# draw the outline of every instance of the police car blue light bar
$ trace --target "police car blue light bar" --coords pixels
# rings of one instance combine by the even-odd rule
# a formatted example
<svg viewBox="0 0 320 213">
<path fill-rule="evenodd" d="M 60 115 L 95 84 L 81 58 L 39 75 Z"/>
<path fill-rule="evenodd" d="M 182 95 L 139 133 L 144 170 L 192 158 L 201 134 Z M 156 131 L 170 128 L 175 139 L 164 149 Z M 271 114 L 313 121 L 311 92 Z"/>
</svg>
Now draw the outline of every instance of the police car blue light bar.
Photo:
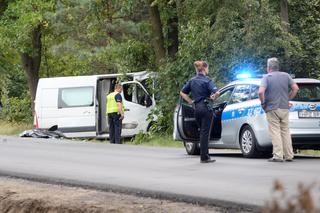
<svg viewBox="0 0 320 213">
<path fill-rule="evenodd" d="M 241 74 L 237 74 L 236 77 L 238 79 L 244 79 L 251 78 L 252 77 L 250 73 L 239 73 Z"/>
</svg>

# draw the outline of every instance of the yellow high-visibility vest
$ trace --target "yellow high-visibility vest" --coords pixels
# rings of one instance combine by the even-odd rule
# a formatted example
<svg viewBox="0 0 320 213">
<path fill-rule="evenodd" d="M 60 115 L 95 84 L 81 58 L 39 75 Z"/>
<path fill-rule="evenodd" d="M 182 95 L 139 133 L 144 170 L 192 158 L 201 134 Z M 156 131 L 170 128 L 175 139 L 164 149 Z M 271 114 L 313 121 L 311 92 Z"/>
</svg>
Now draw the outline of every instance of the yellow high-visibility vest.
<svg viewBox="0 0 320 213">
<path fill-rule="evenodd" d="M 115 96 L 119 93 L 117 92 L 113 92 L 108 95 L 107 96 L 107 113 L 111 113 L 118 112 L 118 107 L 117 103 L 115 99 Z M 121 103 L 122 107 L 122 111 L 124 112 L 124 107 L 122 101 Z"/>
</svg>

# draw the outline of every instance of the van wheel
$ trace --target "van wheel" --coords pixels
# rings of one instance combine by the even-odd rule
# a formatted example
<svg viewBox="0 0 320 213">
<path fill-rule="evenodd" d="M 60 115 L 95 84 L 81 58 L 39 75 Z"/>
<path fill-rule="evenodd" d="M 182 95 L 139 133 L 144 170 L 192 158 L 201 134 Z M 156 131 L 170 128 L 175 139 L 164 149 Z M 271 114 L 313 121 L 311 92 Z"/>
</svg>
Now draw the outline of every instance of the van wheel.
<svg viewBox="0 0 320 213">
<path fill-rule="evenodd" d="M 147 130 L 145 131 L 150 132 L 151 128 L 154 124 L 156 122 L 152 121 L 148 124 Z"/>
<path fill-rule="evenodd" d="M 240 145 L 241 151 L 244 157 L 250 158 L 258 156 L 260 154 L 257 149 L 257 141 L 254 133 L 251 127 L 249 126 L 245 126 L 242 130 L 241 132 L 239 142 L 240 140 Z"/>
<path fill-rule="evenodd" d="M 200 150 L 199 143 L 188 142 L 184 142 L 184 144 L 186 151 L 188 155 L 200 155 Z"/>
</svg>

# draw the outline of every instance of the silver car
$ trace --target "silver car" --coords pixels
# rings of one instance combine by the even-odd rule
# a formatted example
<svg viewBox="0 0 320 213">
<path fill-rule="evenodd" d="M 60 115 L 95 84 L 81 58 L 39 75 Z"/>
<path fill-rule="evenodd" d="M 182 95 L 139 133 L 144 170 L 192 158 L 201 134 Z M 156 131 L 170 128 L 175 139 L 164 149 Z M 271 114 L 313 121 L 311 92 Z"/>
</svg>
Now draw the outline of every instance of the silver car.
<svg viewBox="0 0 320 213">
<path fill-rule="evenodd" d="M 220 89 L 221 96 L 214 102 L 212 107 L 214 110 L 213 118 L 214 116 L 210 137 L 209 148 L 221 148 L 240 149 L 244 157 L 254 157 L 264 153 L 271 153 L 272 149 L 271 139 L 268 133 L 268 129 L 266 115 L 261 106 L 258 97 L 258 91 L 261 79 L 253 79 L 239 80 L 232 82 Z M 300 89 L 296 97 L 290 102 L 292 105 L 290 109 L 289 123 L 294 149 L 320 149 L 320 80 L 301 78 L 293 80 L 298 84 Z M 174 130 L 173 135 L 174 139 L 183 141 L 188 154 L 192 155 L 196 155 L 200 153 L 199 144 L 199 130 L 194 117 L 194 111 L 192 107 L 185 102 L 181 100 L 179 105 L 175 108 L 174 119 Z"/>
</svg>

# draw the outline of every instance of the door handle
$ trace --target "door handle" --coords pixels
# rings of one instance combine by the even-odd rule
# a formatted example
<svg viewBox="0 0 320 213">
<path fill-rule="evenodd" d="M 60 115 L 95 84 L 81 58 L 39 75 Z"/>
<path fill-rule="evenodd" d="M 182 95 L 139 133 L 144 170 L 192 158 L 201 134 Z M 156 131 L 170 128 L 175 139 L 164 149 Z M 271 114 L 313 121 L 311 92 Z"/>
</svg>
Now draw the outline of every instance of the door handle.
<svg viewBox="0 0 320 213">
<path fill-rule="evenodd" d="M 244 108 L 240 108 L 239 111 L 240 112 L 242 113 L 245 109 Z"/>
<path fill-rule="evenodd" d="M 125 107 L 124 111 L 130 111 L 130 109 L 126 108 Z"/>
</svg>

